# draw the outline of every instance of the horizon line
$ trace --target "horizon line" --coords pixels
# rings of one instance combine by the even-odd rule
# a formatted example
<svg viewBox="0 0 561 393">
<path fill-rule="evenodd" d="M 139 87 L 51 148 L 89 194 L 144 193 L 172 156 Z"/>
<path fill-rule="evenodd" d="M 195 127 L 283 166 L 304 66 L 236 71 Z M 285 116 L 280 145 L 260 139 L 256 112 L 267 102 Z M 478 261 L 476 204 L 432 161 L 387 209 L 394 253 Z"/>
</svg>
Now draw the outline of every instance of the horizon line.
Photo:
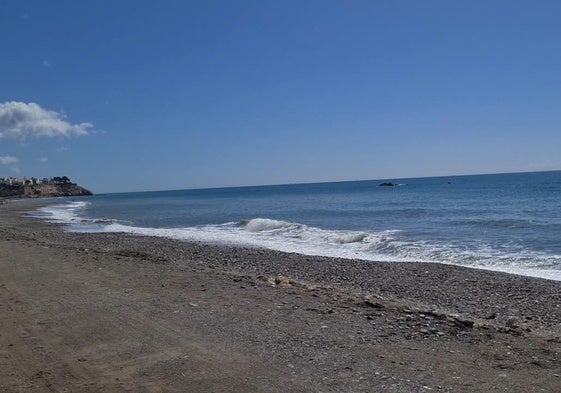
<svg viewBox="0 0 561 393">
<path fill-rule="evenodd" d="M 417 179 L 440 178 L 476 176 L 497 175 L 515 174 L 536 173 L 561 172 L 561 169 L 553 169 L 551 170 L 523 171 L 512 171 L 489 173 L 475 173 L 451 175 L 420 176 L 404 177 L 395 177 L 379 178 L 365 179 L 343 180 L 320 181 L 288 183 L 266 184 L 243 185 L 221 186 L 206 187 L 184 188 L 178 188 L 154 190 L 145 190 L 125 191 L 94 193 L 96 195 L 118 194 L 137 193 L 160 192 L 187 191 L 199 191 L 210 190 L 229 189 L 240 188 L 263 187 L 302 185 L 324 184 L 331 183 L 362 182 L 369 181 L 381 181 L 394 180 Z"/>
</svg>

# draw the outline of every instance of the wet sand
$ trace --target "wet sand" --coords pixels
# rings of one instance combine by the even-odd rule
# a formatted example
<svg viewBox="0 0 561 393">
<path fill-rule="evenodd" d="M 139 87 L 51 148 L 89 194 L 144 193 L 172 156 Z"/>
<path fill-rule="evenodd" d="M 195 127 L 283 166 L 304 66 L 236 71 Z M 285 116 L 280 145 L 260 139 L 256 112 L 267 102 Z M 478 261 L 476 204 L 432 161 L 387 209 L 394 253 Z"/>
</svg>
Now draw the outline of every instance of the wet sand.
<svg viewBox="0 0 561 393">
<path fill-rule="evenodd" d="M 443 265 L 420 263 L 380 263 L 305 256 L 265 250 L 221 247 L 121 234 L 67 234 L 61 227 L 21 216 L 29 206 L 12 202 L 0 208 L 0 392 L 464 392 L 561 392 L 561 282 Z"/>
</svg>

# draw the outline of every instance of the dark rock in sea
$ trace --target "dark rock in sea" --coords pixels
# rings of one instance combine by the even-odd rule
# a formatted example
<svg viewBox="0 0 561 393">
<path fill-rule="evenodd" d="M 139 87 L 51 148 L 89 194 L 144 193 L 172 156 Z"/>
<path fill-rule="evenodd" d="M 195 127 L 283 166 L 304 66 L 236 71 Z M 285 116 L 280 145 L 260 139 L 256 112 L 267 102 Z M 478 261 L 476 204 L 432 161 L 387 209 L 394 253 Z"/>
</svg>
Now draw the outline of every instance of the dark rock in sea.
<svg viewBox="0 0 561 393">
<path fill-rule="evenodd" d="M 397 184 L 390 182 L 382 182 L 384 183 L 380 183 L 379 186 L 384 187 L 392 187 L 397 186 Z"/>
</svg>

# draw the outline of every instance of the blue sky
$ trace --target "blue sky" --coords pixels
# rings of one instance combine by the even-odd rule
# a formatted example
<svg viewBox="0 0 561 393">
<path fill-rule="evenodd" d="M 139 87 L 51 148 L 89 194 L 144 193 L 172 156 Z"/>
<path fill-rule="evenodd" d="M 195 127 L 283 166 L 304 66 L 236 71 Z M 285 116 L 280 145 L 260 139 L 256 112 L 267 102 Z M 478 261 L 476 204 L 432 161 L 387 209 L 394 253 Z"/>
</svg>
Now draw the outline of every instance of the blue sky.
<svg viewBox="0 0 561 393">
<path fill-rule="evenodd" d="M 96 192 L 108 192 L 269 184 L 561 169 L 561 2 L 555 1 L 271 1 L 7 1 L 0 2 L 0 176 L 13 175 L 43 177 L 65 175 Z"/>
</svg>

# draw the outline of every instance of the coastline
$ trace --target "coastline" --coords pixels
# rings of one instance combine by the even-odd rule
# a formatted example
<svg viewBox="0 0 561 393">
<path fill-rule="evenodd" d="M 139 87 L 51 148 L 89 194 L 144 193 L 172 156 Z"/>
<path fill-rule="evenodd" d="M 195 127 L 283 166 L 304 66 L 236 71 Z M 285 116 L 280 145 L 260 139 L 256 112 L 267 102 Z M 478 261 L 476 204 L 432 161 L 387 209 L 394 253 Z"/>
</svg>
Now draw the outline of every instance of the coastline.
<svg viewBox="0 0 561 393">
<path fill-rule="evenodd" d="M 370 262 L 300 255 L 267 250 L 212 246 L 158 238 L 109 233 L 85 234 L 64 232 L 60 226 L 21 216 L 31 205 L 7 204 L 0 206 L 0 297 L 5 317 L 0 324 L 1 371 L 0 391 L 126 391 L 264 391 L 323 392 L 358 391 L 405 392 L 429 391 L 460 392 L 508 391 L 513 392 L 554 391 L 561 386 L 561 282 L 443 264 L 400 262 Z"/>
</svg>

